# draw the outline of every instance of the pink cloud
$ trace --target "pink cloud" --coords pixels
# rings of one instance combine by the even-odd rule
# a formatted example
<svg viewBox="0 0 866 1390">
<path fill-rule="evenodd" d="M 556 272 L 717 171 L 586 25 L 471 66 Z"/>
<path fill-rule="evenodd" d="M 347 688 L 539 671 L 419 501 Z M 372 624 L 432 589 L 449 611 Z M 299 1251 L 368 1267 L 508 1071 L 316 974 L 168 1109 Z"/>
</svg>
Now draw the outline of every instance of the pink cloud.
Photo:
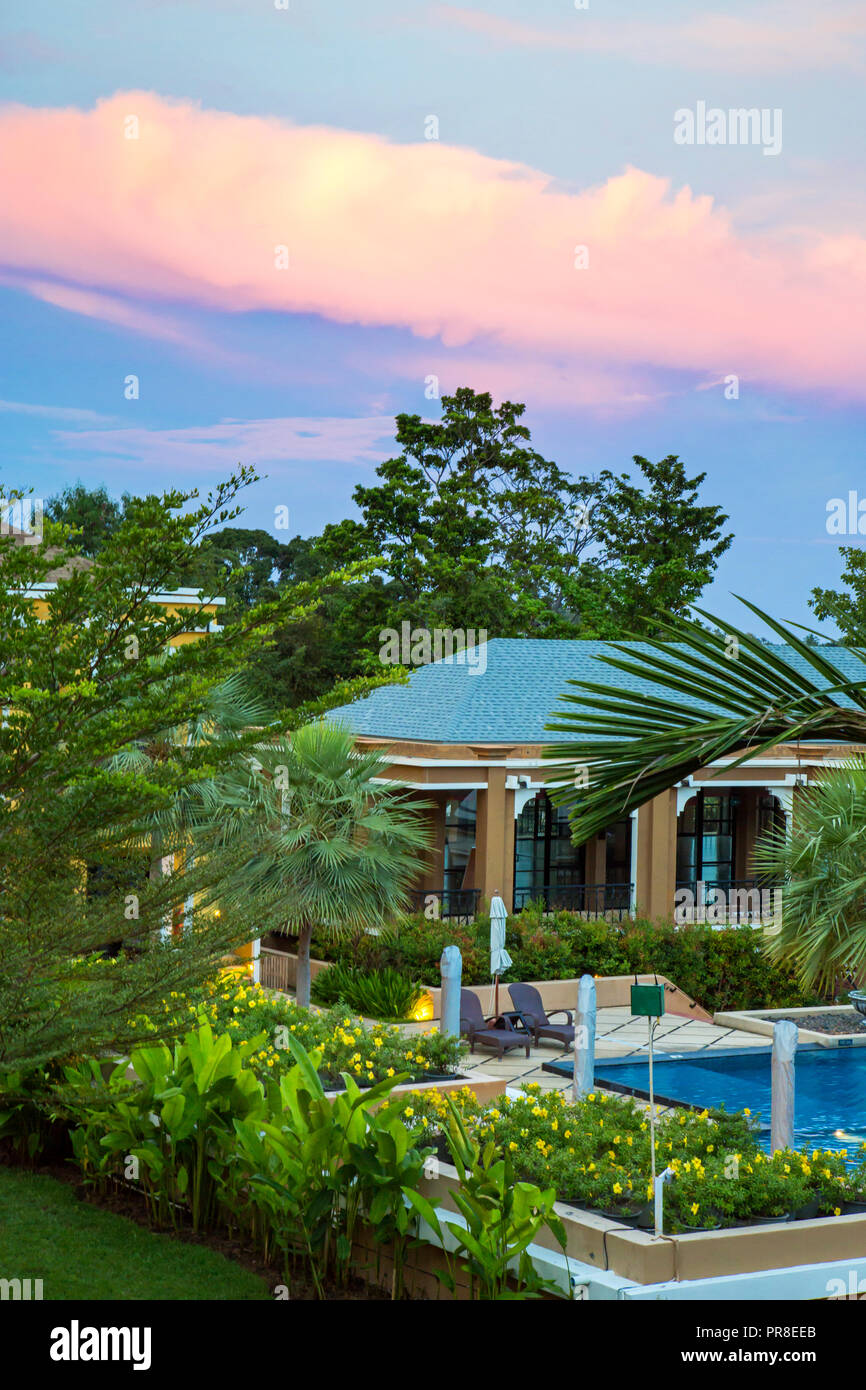
<svg viewBox="0 0 866 1390">
<path fill-rule="evenodd" d="M 750 5 L 741 16 L 721 11 L 693 15 L 684 19 L 655 15 L 649 20 L 602 16 L 592 10 L 569 13 L 565 21 L 551 28 L 512 19 L 477 8 L 436 3 L 428 15 L 435 25 L 464 30 L 499 45 L 616 55 L 644 64 L 681 65 L 731 71 L 778 71 L 837 67 L 862 68 L 866 59 L 866 13 L 861 5 L 835 3 L 819 13 L 813 0 L 790 0 L 785 4 Z"/>
<path fill-rule="evenodd" d="M 395 326 L 471 353 L 515 353 L 534 363 L 535 376 L 587 362 L 599 374 L 686 368 L 698 379 L 730 373 L 764 384 L 861 396 L 866 331 L 866 240 L 811 232 L 743 231 L 709 198 L 632 167 L 599 186 L 570 193 L 541 171 L 436 142 L 402 146 L 368 135 L 214 111 L 133 91 L 99 103 L 93 111 L 7 107 L 0 114 L 0 264 L 21 283 L 51 281 L 67 307 L 93 313 L 96 295 L 134 304 L 131 319 L 170 302 L 238 313 L 255 310 L 317 314 L 341 323 Z M 138 117 L 139 139 L 124 139 L 124 120 Z M 588 247 L 589 268 L 575 269 L 575 247 Z M 277 247 L 288 246 L 289 269 L 276 268 Z M 759 150 L 743 147 L 741 157 L 762 159 Z"/>
<path fill-rule="evenodd" d="M 54 432 L 61 445 L 90 455 L 126 461 L 164 473 L 198 469 L 230 471 L 239 461 L 256 465 L 330 462 L 353 464 L 378 463 L 393 442 L 394 428 L 393 415 L 355 418 L 327 417 L 292 417 L 245 420 L 227 419 L 216 424 L 170 429 L 135 427 L 63 430 Z"/>
<path fill-rule="evenodd" d="M 419 394 L 435 389 L 441 396 L 463 385 L 490 392 L 497 400 L 530 401 L 534 408 L 545 407 L 556 410 L 590 410 L 596 416 L 644 409 L 672 394 L 657 383 L 652 373 L 626 367 L 598 366 L 586 361 L 550 360 L 540 364 L 537 358 L 480 351 L 446 351 L 434 344 L 416 351 L 367 360 L 359 356 L 351 359 L 353 369 L 417 382 Z"/>
</svg>

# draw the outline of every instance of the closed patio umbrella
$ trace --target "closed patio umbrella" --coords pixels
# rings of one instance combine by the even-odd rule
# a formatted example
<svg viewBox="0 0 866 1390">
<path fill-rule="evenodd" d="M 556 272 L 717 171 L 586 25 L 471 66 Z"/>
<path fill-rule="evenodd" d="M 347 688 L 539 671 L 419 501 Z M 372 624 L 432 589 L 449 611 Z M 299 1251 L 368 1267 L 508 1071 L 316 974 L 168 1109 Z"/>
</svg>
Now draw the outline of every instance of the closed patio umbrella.
<svg viewBox="0 0 866 1390">
<path fill-rule="evenodd" d="M 493 1013 L 498 1014 L 498 1000 L 499 976 L 511 966 L 512 959 L 505 948 L 507 910 L 501 897 L 496 892 L 491 899 L 490 908 L 490 938 L 491 974 L 495 982 Z"/>
</svg>

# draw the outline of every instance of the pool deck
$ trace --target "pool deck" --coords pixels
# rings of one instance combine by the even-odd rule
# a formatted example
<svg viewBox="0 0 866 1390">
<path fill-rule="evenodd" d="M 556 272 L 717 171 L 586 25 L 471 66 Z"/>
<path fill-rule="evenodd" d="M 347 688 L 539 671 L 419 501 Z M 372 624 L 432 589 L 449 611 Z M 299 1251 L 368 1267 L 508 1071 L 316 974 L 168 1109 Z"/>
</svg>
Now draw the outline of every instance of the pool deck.
<svg viewBox="0 0 866 1390">
<path fill-rule="evenodd" d="M 476 1069 L 487 1075 L 505 1079 L 508 1090 L 529 1082 L 535 1082 L 544 1090 L 569 1090 L 570 1083 L 542 1069 L 544 1063 L 571 1057 L 571 1049 L 563 1050 L 553 1042 L 543 1040 L 538 1046 L 532 1048 L 528 1060 L 522 1050 L 515 1049 L 500 1059 L 491 1051 L 478 1049 L 474 1055 L 466 1052 L 461 1060 L 460 1070 L 467 1074 Z M 771 1047 L 771 1040 L 749 1032 L 674 1015 L 665 1015 L 656 1029 L 654 1041 L 656 1054 L 710 1051 L 717 1052 L 737 1048 Z M 600 1009 L 597 1016 L 596 1059 L 645 1055 L 648 1032 L 646 1019 L 633 1017 L 626 1006 Z"/>
</svg>

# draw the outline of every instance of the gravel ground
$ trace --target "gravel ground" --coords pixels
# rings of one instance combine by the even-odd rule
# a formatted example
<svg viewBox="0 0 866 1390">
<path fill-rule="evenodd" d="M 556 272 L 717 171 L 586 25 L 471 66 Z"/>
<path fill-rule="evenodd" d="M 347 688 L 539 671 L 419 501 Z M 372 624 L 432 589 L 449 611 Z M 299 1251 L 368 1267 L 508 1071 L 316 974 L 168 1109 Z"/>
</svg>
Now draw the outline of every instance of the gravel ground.
<svg viewBox="0 0 866 1390">
<path fill-rule="evenodd" d="M 842 1014 L 816 1012 L 812 1014 L 791 1017 L 789 1021 L 794 1022 L 800 1027 L 816 1032 L 828 1034 L 845 1034 L 861 1032 L 863 1028 L 864 1019 L 856 1010 L 852 1009 Z"/>
</svg>

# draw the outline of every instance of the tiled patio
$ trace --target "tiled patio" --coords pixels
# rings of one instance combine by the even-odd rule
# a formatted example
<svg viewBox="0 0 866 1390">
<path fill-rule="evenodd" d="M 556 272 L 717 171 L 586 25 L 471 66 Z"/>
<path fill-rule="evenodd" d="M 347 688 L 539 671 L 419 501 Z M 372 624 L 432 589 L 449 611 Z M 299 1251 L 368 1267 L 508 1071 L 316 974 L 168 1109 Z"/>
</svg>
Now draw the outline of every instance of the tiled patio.
<svg viewBox="0 0 866 1390">
<path fill-rule="evenodd" d="M 544 1062 L 571 1057 L 571 1049 L 564 1051 L 552 1042 L 542 1041 L 537 1047 L 533 1047 L 528 1060 L 522 1050 L 515 1049 L 500 1059 L 493 1053 L 479 1048 L 474 1055 L 467 1052 L 461 1062 L 461 1070 L 467 1073 L 477 1069 L 489 1075 L 504 1078 L 509 1086 L 516 1087 L 527 1081 L 537 1082 L 542 1089 L 569 1089 L 569 1082 L 541 1069 Z M 654 1037 L 656 1057 L 664 1053 L 713 1050 L 772 1045 L 769 1038 L 693 1019 L 667 1014 L 657 1026 Z M 646 1054 L 647 1020 L 633 1017 L 627 1007 L 601 1009 L 597 1016 L 596 1058 Z"/>
</svg>

